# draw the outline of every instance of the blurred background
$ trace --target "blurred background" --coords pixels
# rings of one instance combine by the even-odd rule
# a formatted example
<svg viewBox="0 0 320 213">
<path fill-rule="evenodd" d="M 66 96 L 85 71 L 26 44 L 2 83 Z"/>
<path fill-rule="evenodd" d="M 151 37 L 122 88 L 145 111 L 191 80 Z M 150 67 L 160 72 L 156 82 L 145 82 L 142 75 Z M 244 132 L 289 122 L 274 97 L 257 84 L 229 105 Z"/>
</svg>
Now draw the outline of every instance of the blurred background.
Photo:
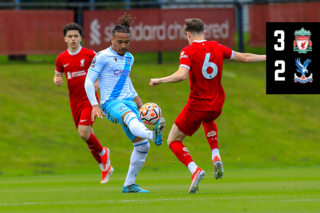
<svg viewBox="0 0 320 213">
<path fill-rule="evenodd" d="M 202 19 L 205 23 L 206 39 L 215 40 L 237 51 L 266 54 L 266 22 L 320 22 L 320 1 L 265 1 L 245 0 L 241 1 L 179 0 L 157 0 L 153 1 L 133 0 L 118 1 L 84 0 L 46 0 L 0 0 L 0 6 L 0 138 L 0 176 L 84 173 L 99 173 L 99 168 L 89 151 L 85 142 L 80 139 L 73 122 L 69 104 L 68 90 L 65 77 L 63 86 L 57 87 L 53 82 L 56 56 L 67 48 L 63 38 L 62 28 L 68 23 L 75 22 L 84 27 L 82 46 L 97 51 L 110 47 L 111 32 L 119 17 L 126 12 L 137 19 L 131 28 L 131 41 L 130 52 L 134 53 L 135 63 L 132 69 L 131 78 L 135 87 L 143 102 L 156 102 L 162 109 L 163 115 L 167 121 L 167 128 L 164 133 L 165 139 L 175 119 L 187 101 L 189 92 L 188 81 L 179 84 L 163 85 L 153 88 L 148 87 L 149 78 L 170 75 L 178 69 L 180 49 L 188 45 L 183 29 L 184 19 L 193 17 Z M 225 61 L 223 83 L 226 94 L 226 100 L 223 113 L 217 120 L 221 156 L 226 168 L 302 166 L 320 166 L 319 120 L 320 114 L 318 108 L 320 101 L 317 95 L 266 95 L 266 63 L 240 64 Z M 127 170 L 133 147 L 123 132 L 121 126 L 113 124 L 106 119 L 98 119 L 94 124 L 95 133 L 102 144 L 110 148 L 112 164 L 118 171 L 123 172 Z M 152 146 L 143 170 L 184 170 L 184 166 L 175 157 L 165 143 L 161 147 Z M 211 152 L 201 127 L 195 135 L 186 139 L 185 143 L 197 164 L 203 168 L 211 168 Z"/>
</svg>

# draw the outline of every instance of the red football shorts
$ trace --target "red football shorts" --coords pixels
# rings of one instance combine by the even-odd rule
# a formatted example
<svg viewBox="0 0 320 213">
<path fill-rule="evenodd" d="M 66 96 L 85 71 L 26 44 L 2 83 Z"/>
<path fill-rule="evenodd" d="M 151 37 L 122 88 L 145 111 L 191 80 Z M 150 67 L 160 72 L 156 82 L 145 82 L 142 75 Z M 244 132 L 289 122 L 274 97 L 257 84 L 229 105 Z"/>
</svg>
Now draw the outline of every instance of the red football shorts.
<svg viewBox="0 0 320 213">
<path fill-rule="evenodd" d="M 78 129 L 78 125 L 92 126 L 94 122 L 91 118 L 92 108 L 93 107 L 89 106 L 81 109 L 73 108 L 72 109 L 72 113 L 74 121 L 75 124 Z"/>
<path fill-rule="evenodd" d="M 174 123 L 175 123 L 180 131 L 189 136 L 192 136 L 199 128 L 202 122 L 208 122 L 213 121 L 219 117 L 222 112 L 222 110 L 216 111 L 199 111 L 191 110 L 185 107 L 184 107 L 176 119 Z"/>
</svg>

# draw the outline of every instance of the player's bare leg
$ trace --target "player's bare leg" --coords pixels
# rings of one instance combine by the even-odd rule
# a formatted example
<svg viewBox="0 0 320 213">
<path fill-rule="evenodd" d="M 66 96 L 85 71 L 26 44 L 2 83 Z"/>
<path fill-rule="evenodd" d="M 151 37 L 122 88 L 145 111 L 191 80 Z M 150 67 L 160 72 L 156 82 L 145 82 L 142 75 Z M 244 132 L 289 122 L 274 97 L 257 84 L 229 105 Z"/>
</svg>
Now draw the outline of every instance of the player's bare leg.
<svg viewBox="0 0 320 213">
<path fill-rule="evenodd" d="M 202 125 L 203 125 L 206 137 L 211 149 L 212 153 L 212 162 L 214 169 L 214 177 L 217 179 L 222 178 L 223 174 L 224 176 L 224 171 L 223 164 L 221 160 L 218 144 L 218 130 L 215 121 L 212 121 L 208 122 L 203 122 Z"/>
<path fill-rule="evenodd" d="M 130 163 L 128 173 L 123 187 L 122 190 L 123 193 L 148 193 L 148 191 L 141 188 L 135 182 L 136 178 L 146 159 L 148 151 L 149 151 L 150 147 L 150 145 L 147 139 L 144 139 L 139 137 L 135 137 L 132 142 L 134 147 L 130 160 Z"/>
<path fill-rule="evenodd" d="M 205 176 L 205 172 L 199 167 L 196 165 L 189 153 L 189 150 L 184 146 L 182 142 L 185 138 L 187 135 L 180 131 L 176 125 L 177 124 L 173 124 L 172 128 L 169 134 L 167 143 L 172 151 L 181 162 L 186 165 L 187 169 L 188 168 L 192 175 L 191 177 L 192 181 L 189 191 L 190 194 L 196 193 L 197 190 L 199 190 L 200 182 L 203 178 Z"/>
<path fill-rule="evenodd" d="M 82 125 L 78 125 L 78 133 L 81 138 L 87 143 L 92 154 L 98 163 L 101 169 L 102 175 L 102 179 L 99 183 L 107 183 L 111 174 L 112 174 L 113 170 L 110 159 L 110 150 L 107 148 L 102 146 L 101 144 L 93 133 L 93 130 L 91 126 Z"/>
</svg>

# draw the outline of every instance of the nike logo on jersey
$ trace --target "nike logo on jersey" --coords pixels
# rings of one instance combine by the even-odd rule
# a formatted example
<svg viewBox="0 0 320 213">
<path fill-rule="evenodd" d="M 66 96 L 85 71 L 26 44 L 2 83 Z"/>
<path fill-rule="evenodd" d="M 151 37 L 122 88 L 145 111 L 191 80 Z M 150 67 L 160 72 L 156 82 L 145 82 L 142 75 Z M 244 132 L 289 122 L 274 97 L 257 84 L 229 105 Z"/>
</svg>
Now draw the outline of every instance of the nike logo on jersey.
<svg viewBox="0 0 320 213">
<path fill-rule="evenodd" d="M 63 67 L 67 67 L 69 64 L 70 63 L 63 65 Z"/>
<path fill-rule="evenodd" d="M 88 120 L 80 120 L 80 122 L 84 122 Z"/>
</svg>

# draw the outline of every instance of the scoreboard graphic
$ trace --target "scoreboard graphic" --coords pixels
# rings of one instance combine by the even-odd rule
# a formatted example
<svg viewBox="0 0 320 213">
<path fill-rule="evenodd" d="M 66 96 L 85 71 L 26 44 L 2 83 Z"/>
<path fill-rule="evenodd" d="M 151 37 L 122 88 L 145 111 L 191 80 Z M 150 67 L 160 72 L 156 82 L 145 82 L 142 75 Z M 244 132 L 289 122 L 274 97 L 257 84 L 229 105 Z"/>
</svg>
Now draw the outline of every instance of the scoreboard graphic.
<svg viewBox="0 0 320 213">
<path fill-rule="evenodd" d="M 266 87 L 267 94 L 320 94 L 320 23 L 316 22 L 292 22 L 288 23 L 278 22 L 274 23 L 268 22 L 266 34 L 267 40 L 266 47 L 267 45 Z"/>
</svg>

